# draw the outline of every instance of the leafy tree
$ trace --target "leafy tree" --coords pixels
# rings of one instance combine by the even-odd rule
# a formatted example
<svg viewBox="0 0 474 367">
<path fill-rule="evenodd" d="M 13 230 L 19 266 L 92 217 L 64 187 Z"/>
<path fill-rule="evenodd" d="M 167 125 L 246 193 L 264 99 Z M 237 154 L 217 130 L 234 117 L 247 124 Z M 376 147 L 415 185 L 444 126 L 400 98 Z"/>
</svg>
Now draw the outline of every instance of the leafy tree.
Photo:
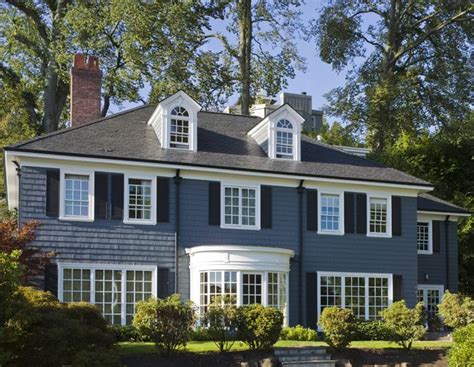
<svg viewBox="0 0 474 367">
<path fill-rule="evenodd" d="M 473 4 L 466 0 L 454 1 L 424 0 L 409 1 L 395 0 L 386 1 L 378 0 L 359 1 L 339 0 L 329 2 L 322 9 L 319 19 L 312 22 L 311 34 L 315 37 L 321 59 L 330 64 L 336 71 L 340 71 L 353 62 L 362 58 L 361 66 L 352 65 L 346 77 L 346 86 L 335 89 L 328 94 L 331 112 L 357 125 L 368 134 L 367 141 L 376 152 L 382 152 L 395 141 L 402 131 L 414 132 L 423 127 L 442 126 L 454 121 L 464 119 L 469 111 L 472 66 L 468 44 L 472 28 Z"/>
<path fill-rule="evenodd" d="M 457 330 L 453 333 L 453 345 L 448 354 L 448 360 L 450 366 L 470 366 L 474 365 L 474 323 L 470 324 Z"/>
<path fill-rule="evenodd" d="M 454 294 L 446 291 L 441 302 L 438 307 L 440 316 L 442 316 L 444 324 L 455 329 L 474 323 L 474 301 L 471 297 L 465 296 L 465 297 L 458 294 Z"/>
<path fill-rule="evenodd" d="M 362 147 L 363 143 L 360 141 L 359 136 L 355 133 L 353 125 L 344 126 L 340 123 L 336 121 L 330 125 L 325 118 L 323 120 L 322 126 L 320 132 L 323 142 L 334 145 L 339 145 L 355 147 Z"/>
</svg>

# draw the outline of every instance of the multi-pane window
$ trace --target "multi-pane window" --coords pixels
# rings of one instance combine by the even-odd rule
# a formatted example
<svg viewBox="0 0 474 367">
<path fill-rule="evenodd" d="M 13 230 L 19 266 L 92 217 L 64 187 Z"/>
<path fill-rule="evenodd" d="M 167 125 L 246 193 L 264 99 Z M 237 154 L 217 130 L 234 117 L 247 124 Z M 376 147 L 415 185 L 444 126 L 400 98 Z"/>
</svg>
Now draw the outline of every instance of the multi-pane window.
<svg viewBox="0 0 474 367">
<path fill-rule="evenodd" d="M 78 302 L 82 301 L 94 304 L 98 307 L 104 317 L 112 324 L 131 324 L 135 311 L 135 307 L 137 302 L 143 299 L 147 299 L 153 295 L 153 270 L 140 270 L 121 268 L 82 268 L 78 266 L 72 267 L 65 267 L 61 269 L 61 275 L 62 279 L 60 297 L 61 301 L 66 302 Z M 123 296 L 125 296 L 125 304 L 123 301 Z"/>
<path fill-rule="evenodd" d="M 331 194 L 321 194 L 321 204 L 320 225 L 321 231 L 334 232 L 339 232 L 340 228 L 340 196 Z"/>
<path fill-rule="evenodd" d="M 223 302 L 237 304 L 237 272 L 233 271 L 207 271 L 200 273 L 200 311 L 202 315 L 206 310 L 208 305 L 213 303 L 218 296 Z"/>
<path fill-rule="evenodd" d="M 243 273 L 242 278 L 242 304 L 245 305 L 256 304 L 254 303 L 262 304 L 262 274 L 247 273 Z"/>
<path fill-rule="evenodd" d="M 257 227 L 257 190 L 254 188 L 238 187 L 224 186 L 224 220 L 223 222 L 225 226 L 246 227 Z"/>
<path fill-rule="evenodd" d="M 334 306 L 351 309 L 358 318 L 365 319 L 375 319 L 380 317 L 379 312 L 388 307 L 389 303 L 389 288 L 390 276 L 376 276 L 357 274 L 352 274 L 344 275 L 324 273 L 320 275 L 319 280 L 320 308 L 320 315 L 325 307 L 330 307 Z"/>
<path fill-rule="evenodd" d="M 189 124 L 190 124 L 188 111 L 182 107 L 176 107 L 171 111 L 170 130 L 170 147 L 174 148 L 189 149 Z"/>
<path fill-rule="evenodd" d="M 435 317 L 438 310 L 438 306 L 441 301 L 443 294 L 443 287 L 439 285 L 420 285 L 418 289 L 418 302 L 423 302 L 427 311 L 428 315 L 431 317 Z"/>
<path fill-rule="evenodd" d="M 284 313 L 286 312 L 287 300 L 286 296 L 287 294 L 286 277 L 286 273 L 269 272 L 267 275 L 267 306 L 276 308 Z"/>
<path fill-rule="evenodd" d="M 388 234 L 387 227 L 388 220 L 387 215 L 388 211 L 387 206 L 387 198 L 370 198 L 369 205 L 370 209 L 369 224 L 369 232 L 376 234 Z"/>
<path fill-rule="evenodd" d="M 89 176 L 85 175 L 81 175 L 65 174 L 64 179 L 64 215 L 68 217 L 89 217 Z"/>
<path fill-rule="evenodd" d="M 293 159 L 293 125 L 287 120 L 283 119 L 278 122 L 276 126 L 276 157 L 279 158 Z"/>
<path fill-rule="evenodd" d="M 423 253 L 429 253 L 431 252 L 430 229 L 430 223 L 428 222 L 418 222 L 417 225 L 417 248 L 418 252 Z"/>
<path fill-rule="evenodd" d="M 136 179 L 129 179 L 128 186 L 128 219 L 133 220 L 151 220 L 152 199 L 151 195 L 152 187 L 152 180 Z"/>
</svg>

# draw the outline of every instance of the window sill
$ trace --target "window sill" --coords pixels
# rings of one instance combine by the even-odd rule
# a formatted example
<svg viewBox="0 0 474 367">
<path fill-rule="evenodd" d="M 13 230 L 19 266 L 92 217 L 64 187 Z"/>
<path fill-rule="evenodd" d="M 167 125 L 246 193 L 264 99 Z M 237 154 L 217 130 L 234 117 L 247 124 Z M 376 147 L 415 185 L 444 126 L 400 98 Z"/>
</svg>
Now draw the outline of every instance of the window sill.
<svg viewBox="0 0 474 367">
<path fill-rule="evenodd" d="M 70 216 L 72 217 L 64 216 L 60 216 L 58 219 L 61 221 L 80 222 L 94 222 L 94 219 L 89 217 L 76 217 Z"/>
<path fill-rule="evenodd" d="M 344 234 L 344 232 L 338 231 L 318 231 L 317 234 L 320 235 L 330 235 L 343 236 Z"/>
<path fill-rule="evenodd" d="M 419 251 L 418 249 L 417 254 L 420 255 L 431 255 L 434 253 L 431 251 Z"/>
<path fill-rule="evenodd" d="M 246 230 L 250 230 L 254 231 L 261 230 L 261 228 L 257 226 L 253 227 L 239 226 L 225 225 L 221 225 L 220 228 L 225 229 L 229 229 Z"/>
<path fill-rule="evenodd" d="M 366 237 L 383 238 L 392 238 L 392 235 L 388 233 L 367 233 Z"/>
<path fill-rule="evenodd" d="M 143 225 L 156 225 L 157 223 L 153 221 L 148 221 L 132 220 L 126 219 L 122 221 L 124 222 L 122 223 L 127 224 L 131 224 L 136 225 L 134 224 Z"/>
</svg>

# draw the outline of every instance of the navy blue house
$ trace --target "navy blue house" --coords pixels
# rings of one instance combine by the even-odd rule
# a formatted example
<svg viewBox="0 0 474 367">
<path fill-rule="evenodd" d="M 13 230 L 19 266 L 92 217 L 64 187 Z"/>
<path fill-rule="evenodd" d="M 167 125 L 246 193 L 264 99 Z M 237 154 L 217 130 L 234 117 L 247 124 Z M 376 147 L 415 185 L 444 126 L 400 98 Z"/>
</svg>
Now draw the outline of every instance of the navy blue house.
<svg viewBox="0 0 474 367">
<path fill-rule="evenodd" d="M 137 301 L 152 296 L 164 297 L 176 292 L 193 301 L 201 312 L 217 295 L 232 295 L 239 305 L 257 303 L 282 309 L 287 325 L 302 324 L 314 327 L 324 307 L 335 305 L 350 308 L 362 319 L 376 319 L 379 311 L 403 298 L 411 307 L 420 299 L 433 312 L 445 290 L 457 291 L 458 284 L 457 219 L 470 214 L 463 209 L 430 196 L 432 184 L 302 135 L 303 117 L 289 105 L 284 104 L 263 117 L 201 111 L 200 106 L 183 92 L 178 92 L 154 106 L 148 105 L 75 126 L 4 148 L 9 208 L 18 208 L 21 224 L 33 219 L 41 222 L 34 245 L 58 254 L 39 283 L 64 302 L 87 301 L 97 305 L 107 319 L 116 324 L 130 324 Z"/>
</svg>

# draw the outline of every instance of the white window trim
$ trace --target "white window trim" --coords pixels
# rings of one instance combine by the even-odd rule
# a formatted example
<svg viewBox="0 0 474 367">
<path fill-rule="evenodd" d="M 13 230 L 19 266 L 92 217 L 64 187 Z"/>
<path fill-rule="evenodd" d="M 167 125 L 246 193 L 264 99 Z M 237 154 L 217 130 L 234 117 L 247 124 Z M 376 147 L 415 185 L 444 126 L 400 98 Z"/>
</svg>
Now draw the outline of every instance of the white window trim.
<svg viewBox="0 0 474 367">
<path fill-rule="evenodd" d="M 63 302 L 63 275 L 64 269 L 70 268 L 77 269 L 94 270 L 90 272 L 90 304 L 95 304 L 95 270 L 119 270 L 122 271 L 122 277 L 121 281 L 122 285 L 121 304 L 122 304 L 121 315 L 121 324 L 126 326 L 126 271 L 130 270 L 131 271 L 135 270 L 150 271 L 152 272 L 152 296 L 157 298 L 157 266 L 143 265 L 114 264 L 84 263 L 67 263 L 57 262 L 58 270 L 58 282 L 57 286 L 58 292 L 58 298 L 60 302 Z"/>
<path fill-rule="evenodd" d="M 189 103 L 183 102 L 179 102 L 171 105 L 164 110 L 163 117 L 163 127 L 164 131 L 163 136 L 164 137 L 163 146 L 168 149 L 184 151 L 197 151 L 197 115 L 196 108 L 193 108 Z M 189 148 L 171 147 L 171 119 L 175 118 L 179 118 L 183 116 L 177 116 L 171 115 L 172 110 L 177 107 L 181 107 L 187 110 L 189 115 L 188 117 L 184 117 L 183 119 L 187 120 L 189 129 L 188 134 L 188 142 Z"/>
<path fill-rule="evenodd" d="M 366 278 L 373 277 L 388 278 L 388 307 L 392 306 L 393 300 L 393 274 L 389 273 L 368 273 L 346 272 L 334 272 L 319 271 L 317 274 L 317 316 L 319 321 L 321 314 L 321 276 L 353 277 L 364 277 Z M 368 300 L 369 294 L 368 290 L 369 284 L 367 280 L 365 282 L 366 291 L 365 292 L 365 320 L 369 320 L 369 304 Z M 345 304 L 345 281 L 343 285 L 341 281 L 341 294 L 342 308 Z M 318 328 L 320 330 L 319 325 Z"/>
<path fill-rule="evenodd" d="M 90 170 L 74 169 L 60 169 L 59 201 L 59 220 L 64 221 L 71 221 L 90 222 L 94 222 L 94 190 L 95 186 L 94 182 L 95 172 Z M 89 178 L 88 209 L 88 216 L 65 216 L 65 175 L 81 175 L 90 177 Z"/>
<path fill-rule="evenodd" d="M 367 193 L 367 211 L 366 215 L 367 219 L 367 237 L 371 237 L 392 238 L 392 196 L 390 195 L 374 193 Z M 384 233 L 370 232 L 370 199 L 386 199 L 387 203 L 387 220 L 386 227 L 387 231 Z"/>
<path fill-rule="evenodd" d="M 418 223 L 428 223 L 428 237 L 429 235 L 428 242 L 428 250 L 418 250 L 418 242 L 417 245 L 417 254 L 424 255 L 432 255 L 433 253 L 433 232 L 432 225 L 433 221 L 432 220 L 428 220 L 422 219 L 418 218 L 420 219 L 417 219 L 417 226 L 418 228 Z"/>
<path fill-rule="evenodd" d="M 345 235 L 344 228 L 344 198 L 343 191 L 325 190 L 318 189 L 318 219 L 317 217 L 318 225 L 318 234 L 331 235 Z M 335 195 L 339 196 L 339 230 L 322 230 L 321 227 L 322 203 L 321 196 L 324 195 Z"/>
<path fill-rule="evenodd" d="M 439 292 L 439 300 L 441 304 L 441 302 L 444 295 L 444 285 L 436 284 L 418 284 L 417 286 L 417 290 L 422 290 L 423 292 L 423 304 L 426 308 L 427 304 L 427 290 L 438 290 Z M 417 297 L 418 299 L 418 295 L 417 293 Z"/>
<path fill-rule="evenodd" d="M 251 185 L 239 183 L 225 182 L 221 182 L 221 193 L 220 214 L 221 228 L 230 229 L 253 230 L 261 230 L 261 212 L 260 191 L 261 185 Z M 248 226 L 240 224 L 239 225 L 229 224 L 225 224 L 225 188 L 228 187 L 243 189 L 251 189 L 255 190 L 256 195 L 255 196 L 256 203 L 255 212 L 255 225 L 253 226 L 248 225 Z M 241 218 L 242 211 L 241 208 L 241 198 L 239 195 L 239 221 Z"/>
<path fill-rule="evenodd" d="M 157 184 L 157 180 L 156 176 L 152 175 L 135 174 L 125 174 L 124 177 L 124 216 L 123 223 L 128 224 L 153 225 L 157 225 Z M 151 180 L 151 214 L 149 220 L 129 219 L 129 189 L 128 187 L 130 179 Z"/>
<path fill-rule="evenodd" d="M 274 141 L 275 141 L 274 148 L 275 150 L 274 155 L 275 159 L 280 160 L 285 160 L 294 161 L 297 154 L 296 152 L 298 136 L 298 131 L 296 127 L 296 123 L 286 118 L 282 118 L 277 120 L 275 124 Z M 293 152 L 291 156 L 287 155 L 280 157 L 276 157 L 279 153 L 277 152 L 278 142 L 278 132 L 292 132 L 292 150 Z M 286 120 L 292 125 L 291 129 L 284 128 L 280 128 L 276 125 L 282 120 Z"/>
</svg>

